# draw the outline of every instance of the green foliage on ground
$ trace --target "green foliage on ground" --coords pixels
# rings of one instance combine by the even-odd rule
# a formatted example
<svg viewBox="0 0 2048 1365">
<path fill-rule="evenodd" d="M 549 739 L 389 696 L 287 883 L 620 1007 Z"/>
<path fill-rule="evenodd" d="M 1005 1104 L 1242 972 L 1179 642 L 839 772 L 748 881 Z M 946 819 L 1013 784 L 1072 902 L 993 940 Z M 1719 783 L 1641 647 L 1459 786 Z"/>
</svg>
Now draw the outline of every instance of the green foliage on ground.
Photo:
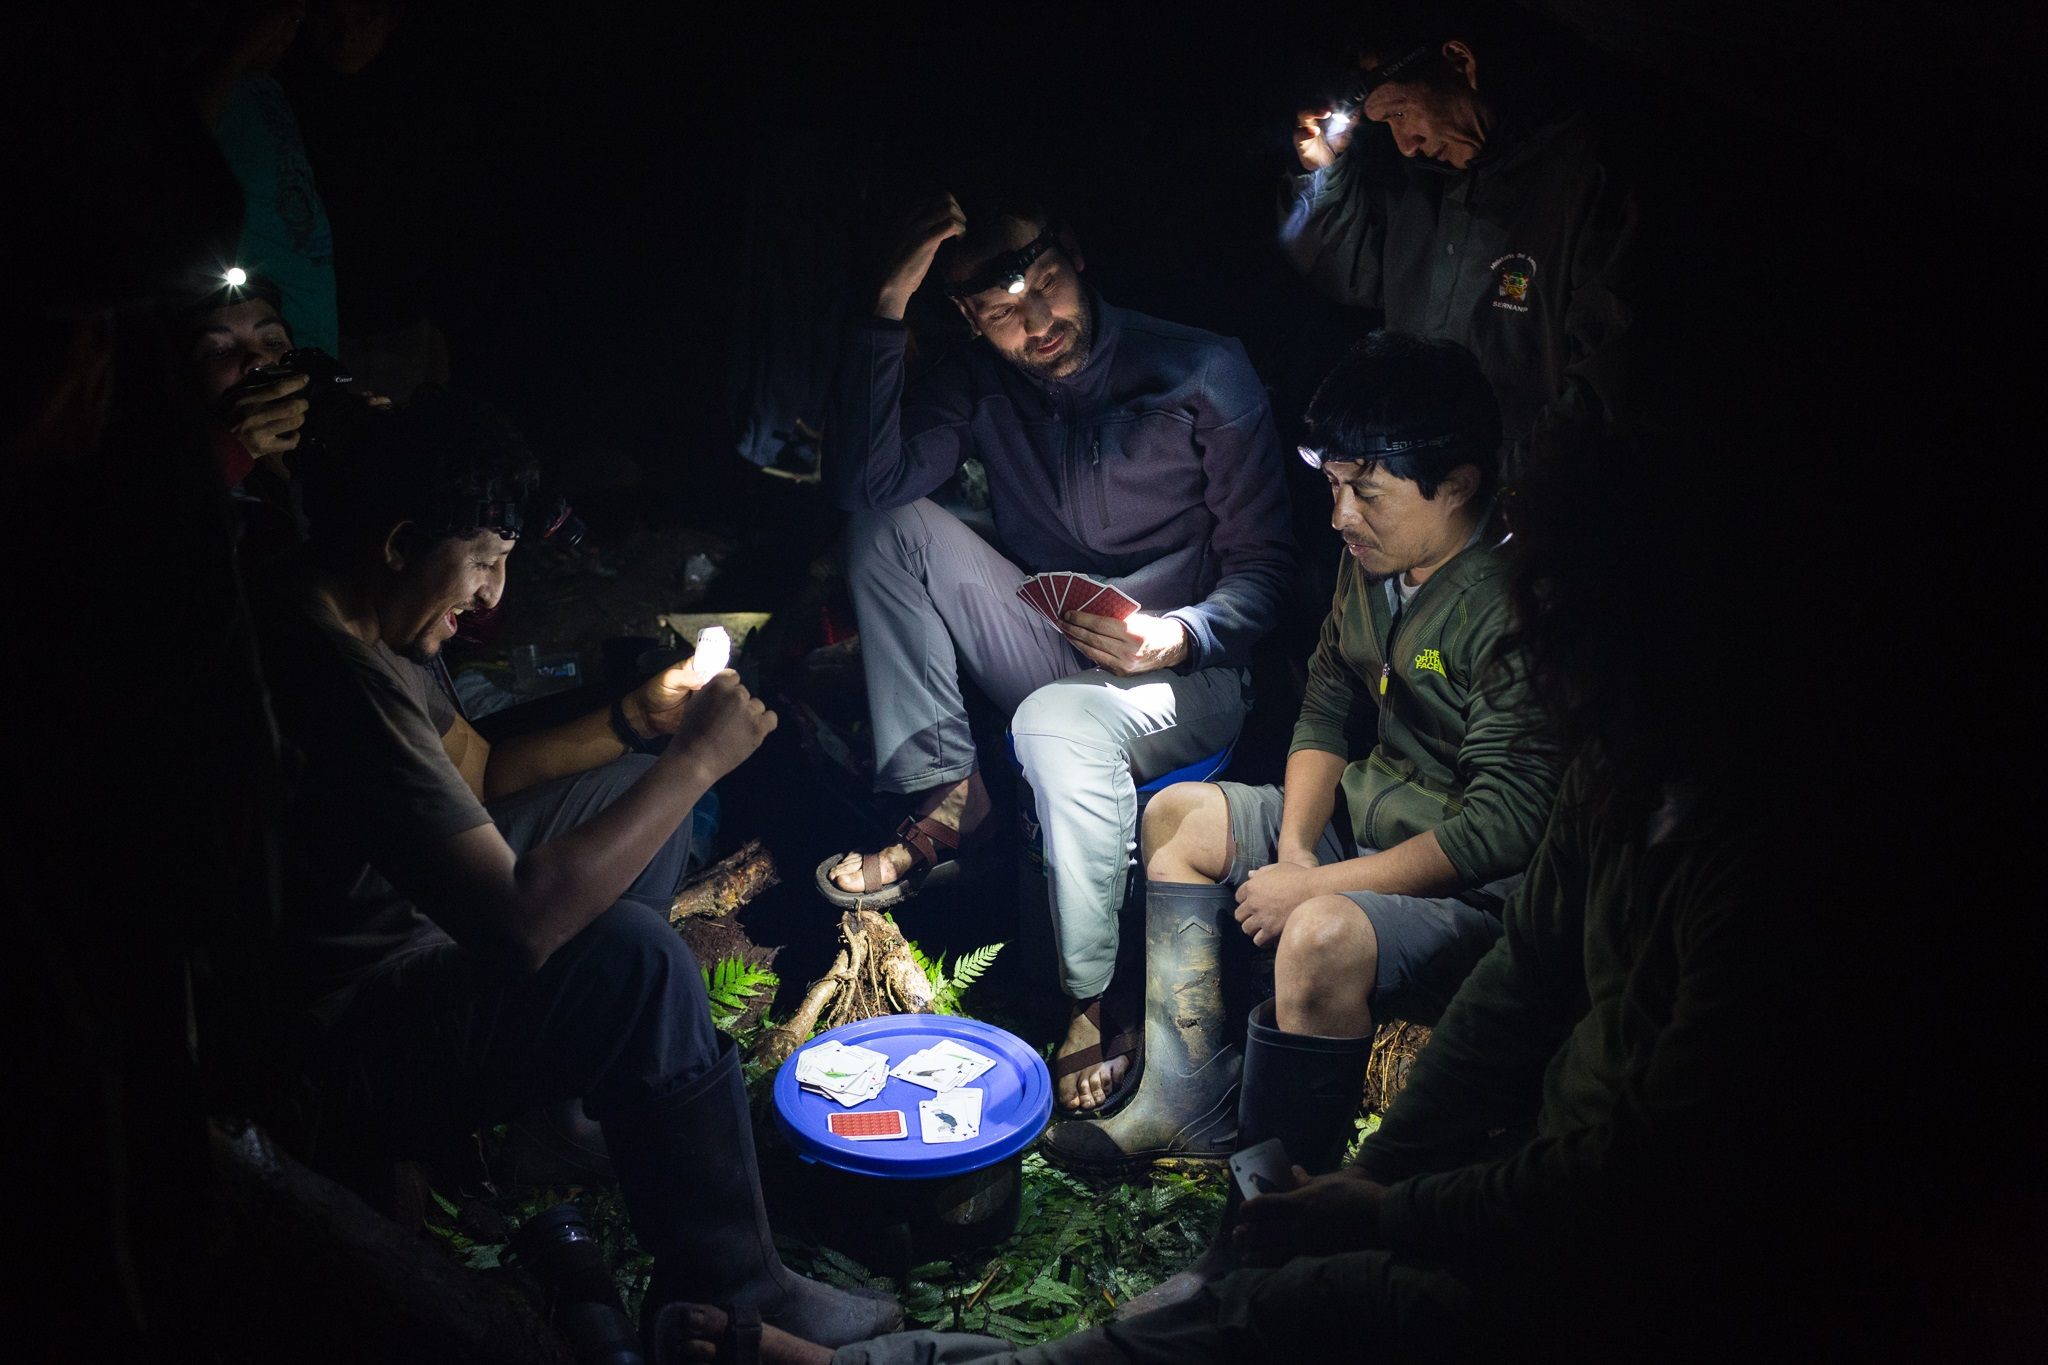
<svg viewBox="0 0 2048 1365">
<path fill-rule="evenodd" d="M 1034 1150 L 1023 1157 L 1020 1219 L 1015 1235 L 992 1252 L 914 1267 L 903 1286 L 875 1277 L 847 1257 L 825 1249 L 788 1247 L 784 1259 L 806 1275 L 846 1287 L 873 1286 L 897 1293 L 909 1327 L 978 1332 L 1025 1344 L 1061 1337 L 1108 1319 L 1119 1305 L 1185 1267 L 1199 1255 L 1211 1236 L 1224 1199 L 1223 1168 L 1159 1169 L 1135 1183 L 1094 1184 L 1056 1169 Z"/>
<path fill-rule="evenodd" d="M 1015 1235 L 992 1251 L 916 1266 L 902 1284 L 872 1274 L 864 1265 L 833 1249 L 783 1240 L 779 1248 L 791 1268 L 831 1284 L 880 1287 L 899 1296 L 909 1327 L 980 1332 L 1027 1344 L 1059 1337 L 1103 1321 L 1121 1304 L 1189 1264 L 1208 1242 L 1224 1200 L 1226 1176 L 1220 1166 L 1156 1171 L 1133 1183 L 1095 1184 L 1059 1171 L 1032 1150 L 1022 1159 L 1019 1224 Z M 485 1201 L 508 1229 L 569 1197 L 577 1203 L 612 1266 L 627 1308 L 636 1318 L 653 1263 L 634 1240 L 621 1196 L 612 1189 L 520 1189 L 506 1191 Z M 779 984 L 774 973 L 731 958 L 702 969 L 715 1023 L 744 1049 L 772 1024 L 764 1017 L 734 1031 L 755 997 Z M 1002 950 L 999 942 L 962 955 L 947 969 L 943 956 L 930 960 L 912 943 L 912 955 L 933 986 L 936 1012 L 963 1015 L 965 995 Z M 485 1273 L 503 1274 L 506 1244 L 458 1231 L 459 1206 L 437 1192 L 438 1215 L 429 1215 L 428 1228 L 459 1262 Z M 759 1131 L 772 1122 L 768 1092 L 776 1068 L 748 1062 L 743 1068 Z"/>
</svg>

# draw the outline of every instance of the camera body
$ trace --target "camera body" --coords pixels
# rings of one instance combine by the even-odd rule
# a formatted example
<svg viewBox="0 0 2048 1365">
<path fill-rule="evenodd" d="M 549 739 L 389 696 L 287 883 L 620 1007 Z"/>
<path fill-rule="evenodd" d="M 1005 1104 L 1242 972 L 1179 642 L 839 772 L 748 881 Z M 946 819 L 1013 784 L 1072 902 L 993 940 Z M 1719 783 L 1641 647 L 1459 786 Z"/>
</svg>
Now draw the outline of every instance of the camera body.
<svg viewBox="0 0 2048 1365">
<path fill-rule="evenodd" d="M 298 449 L 303 452 L 317 451 L 370 410 L 355 386 L 354 377 L 338 359 L 316 347 L 294 348 L 272 363 L 254 368 L 223 397 L 227 403 L 249 391 L 294 375 L 305 375 L 309 381 L 296 395 L 307 400 L 308 408 L 302 427 Z"/>
</svg>

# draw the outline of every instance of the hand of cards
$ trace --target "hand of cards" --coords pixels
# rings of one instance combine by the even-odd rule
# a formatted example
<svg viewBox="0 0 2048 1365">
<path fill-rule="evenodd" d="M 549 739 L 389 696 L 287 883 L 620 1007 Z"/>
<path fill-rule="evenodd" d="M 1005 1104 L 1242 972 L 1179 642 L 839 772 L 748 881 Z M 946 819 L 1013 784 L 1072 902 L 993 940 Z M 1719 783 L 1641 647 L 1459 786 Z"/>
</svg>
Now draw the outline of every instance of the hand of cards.
<svg viewBox="0 0 2048 1365">
<path fill-rule="evenodd" d="M 1120 589 L 1087 575 L 1067 572 L 1051 572 L 1032 575 L 1018 588 L 1017 595 L 1056 625 L 1063 624 L 1063 613 L 1076 610 L 1123 620 L 1139 610 L 1140 604 Z"/>
<path fill-rule="evenodd" d="M 890 1077 L 937 1092 L 932 1099 L 919 1101 L 920 1138 L 928 1144 L 964 1142 L 978 1136 L 984 1092 L 964 1087 L 994 1067 L 996 1061 L 950 1039 L 922 1049 L 890 1068 L 887 1057 L 876 1050 L 827 1040 L 807 1048 L 794 1059 L 798 1084 L 850 1109 L 879 1095 Z M 908 1137 L 908 1131 L 903 1110 L 877 1110 L 854 1113 L 830 1113 L 826 1128 L 837 1137 L 862 1141 Z"/>
</svg>

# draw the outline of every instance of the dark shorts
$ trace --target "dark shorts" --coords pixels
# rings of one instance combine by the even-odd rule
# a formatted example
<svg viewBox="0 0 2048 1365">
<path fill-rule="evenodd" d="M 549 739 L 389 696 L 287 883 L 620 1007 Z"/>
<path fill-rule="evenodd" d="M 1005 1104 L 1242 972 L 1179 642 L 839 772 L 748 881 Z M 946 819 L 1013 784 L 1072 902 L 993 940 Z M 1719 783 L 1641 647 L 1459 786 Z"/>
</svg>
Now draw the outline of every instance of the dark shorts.
<svg viewBox="0 0 2048 1365">
<path fill-rule="evenodd" d="M 1363 892 L 1344 893 L 1368 916 L 1378 943 L 1378 963 L 1372 998 L 1375 1015 L 1433 1025 L 1463 980 L 1503 933 L 1501 914 L 1507 897 L 1523 878 L 1518 874 L 1451 897 L 1434 898 Z M 1273 786 L 1254 787 L 1226 781 L 1215 783 L 1226 799 L 1231 840 L 1230 885 L 1240 885 L 1255 869 L 1273 862 L 1283 806 L 1283 791 Z M 1342 819 L 1332 819 L 1314 849 L 1320 863 L 1329 864 L 1374 851 L 1358 848 Z"/>
</svg>

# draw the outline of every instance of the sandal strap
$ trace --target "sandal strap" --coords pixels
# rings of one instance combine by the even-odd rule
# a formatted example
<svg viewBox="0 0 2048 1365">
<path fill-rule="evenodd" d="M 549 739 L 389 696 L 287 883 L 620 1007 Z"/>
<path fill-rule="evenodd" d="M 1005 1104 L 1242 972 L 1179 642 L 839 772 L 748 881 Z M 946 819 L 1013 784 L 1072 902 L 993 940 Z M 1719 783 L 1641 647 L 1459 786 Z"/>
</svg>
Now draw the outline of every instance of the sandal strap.
<svg viewBox="0 0 2048 1365">
<path fill-rule="evenodd" d="M 1098 1041 L 1055 1060 L 1052 1069 L 1054 1076 L 1064 1076 L 1129 1055 L 1136 1051 L 1142 1037 L 1142 1030 L 1134 1028 L 1122 1018 L 1120 1010 L 1112 1006 L 1112 1029 L 1106 1029 L 1103 1020 L 1105 995 L 1092 998 L 1084 1004 L 1082 1015 L 1097 1027 Z"/>
<path fill-rule="evenodd" d="M 929 817 L 922 819 L 906 818 L 895 832 L 896 839 L 906 845 L 917 859 L 928 867 L 936 867 L 948 860 L 959 850 L 962 840 L 958 832 Z"/>
<path fill-rule="evenodd" d="M 861 894 L 871 894 L 882 889 L 881 879 L 882 859 L 878 853 L 863 853 L 861 857 L 860 873 L 861 877 Z"/>
</svg>

